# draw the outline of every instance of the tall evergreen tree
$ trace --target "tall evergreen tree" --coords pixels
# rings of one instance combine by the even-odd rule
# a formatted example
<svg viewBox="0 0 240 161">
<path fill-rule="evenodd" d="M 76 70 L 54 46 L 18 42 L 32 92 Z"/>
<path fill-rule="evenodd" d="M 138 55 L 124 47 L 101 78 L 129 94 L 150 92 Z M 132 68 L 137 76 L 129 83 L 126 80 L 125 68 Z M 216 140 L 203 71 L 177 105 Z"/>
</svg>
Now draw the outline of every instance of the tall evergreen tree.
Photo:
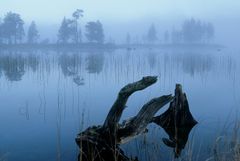
<svg viewBox="0 0 240 161">
<path fill-rule="evenodd" d="M 12 44 L 14 41 L 14 44 L 18 44 L 17 43 L 22 41 L 24 34 L 25 36 L 24 27 L 23 29 L 24 22 L 21 18 L 19 14 L 10 12 L 8 12 L 4 18 L 3 23 L 3 28 L 4 36 L 8 41 L 9 44 Z"/>
<path fill-rule="evenodd" d="M 198 37 L 197 33 L 198 31 L 196 29 L 197 24 L 195 19 L 191 18 L 193 19 L 187 20 L 183 23 L 182 30 L 184 42 L 191 43 L 193 43 L 197 41 Z"/>
<path fill-rule="evenodd" d="M 102 43 L 104 42 L 104 34 L 103 27 L 100 21 L 95 21 L 97 22 L 88 22 L 86 26 L 86 34 L 85 34 L 87 39 L 88 39 L 89 42 L 93 42 Z"/>
<path fill-rule="evenodd" d="M 155 26 L 156 25 L 152 24 L 149 29 L 148 32 L 147 36 L 148 42 L 153 43 L 155 43 L 156 42 L 158 38 L 157 37 L 157 32 L 155 28 Z"/>
<path fill-rule="evenodd" d="M 207 41 L 209 42 L 214 36 L 214 28 L 212 24 L 210 23 L 201 22 L 200 20 L 196 20 L 192 18 L 193 19 L 187 20 L 183 23 L 182 29 L 183 39 L 185 43 L 198 43 Z"/>
<path fill-rule="evenodd" d="M 73 21 L 69 19 L 66 19 L 64 16 L 64 18 L 59 29 L 58 34 L 58 42 L 61 43 L 68 43 L 70 38 L 71 38 L 72 35 L 74 30 L 72 26 Z"/>
<path fill-rule="evenodd" d="M 81 37 L 81 30 L 79 24 L 79 22 L 78 22 L 81 16 L 82 18 L 83 16 L 83 12 L 85 11 L 78 9 L 72 14 L 72 16 L 74 19 L 73 35 L 73 41 L 76 43 L 80 43 L 82 38 Z"/>
<path fill-rule="evenodd" d="M 32 21 L 29 27 L 27 37 L 27 42 L 30 44 L 38 43 L 37 42 L 39 38 L 39 33 L 37 29 L 36 25 L 34 21 Z"/>
</svg>

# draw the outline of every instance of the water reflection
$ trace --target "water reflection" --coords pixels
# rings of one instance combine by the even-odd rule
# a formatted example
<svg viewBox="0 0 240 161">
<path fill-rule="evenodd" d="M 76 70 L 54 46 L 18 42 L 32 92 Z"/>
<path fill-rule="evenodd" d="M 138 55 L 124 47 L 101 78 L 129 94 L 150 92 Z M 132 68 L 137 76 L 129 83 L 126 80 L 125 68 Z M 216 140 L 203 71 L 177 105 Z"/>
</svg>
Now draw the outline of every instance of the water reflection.
<svg viewBox="0 0 240 161">
<path fill-rule="evenodd" d="M 29 118 L 29 106 L 27 101 L 25 104 L 25 106 L 20 107 L 19 110 L 19 114 L 25 117 L 27 121 L 28 119 L 29 121 L 30 116 Z"/>
<path fill-rule="evenodd" d="M 104 61 L 104 55 L 101 51 L 100 53 L 97 53 L 89 54 L 86 59 L 86 69 L 88 72 L 89 73 L 95 73 L 99 74 L 103 69 Z"/>
<path fill-rule="evenodd" d="M 162 93 L 168 93 L 176 83 L 182 83 L 188 93 L 192 111 L 198 120 L 207 120 L 208 117 L 221 117 L 228 114 L 229 107 L 233 106 L 238 107 L 239 101 L 239 76 L 235 73 L 239 73 L 238 56 L 230 55 L 222 50 L 222 54 L 209 51 L 181 51 L 149 50 L 139 50 L 137 49 L 132 51 L 120 50 L 110 53 L 99 51 L 66 52 L 44 51 L 0 51 L 0 99 L 5 101 L 1 104 L 0 113 L 2 114 L 0 118 L 0 123 L 2 129 L 0 133 L 0 140 L 2 147 L 6 147 L 10 149 L 12 155 L 9 160 L 16 160 L 16 158 L 23 158 L 21 160 L 28 160 L 22 151 L 17 152 L 16 148 L 21 146 L 14 134 L 17 132 L 24 141 L 27 153 L 31 152 L 35 156 L 42 156 L 42 158 L 36 160 L 53 160 L 56 152 L 56 145 L 61 147 L 57 150 L 61 155 L 70 156 L 67 160 L 74 160 L 76 152 L 74 140 L 75 136 L 79 131 L 79 127 L 83 128 L 91 124 L 99 124 L 105 116 L 111 103 L 116 98 L 116 93 L 122 85 L 137 80 L 143 76 L 150 75 L 159 75 L 159 83 L 144 94 L 135 95 L 133 101 L 129 105 L 124 116 L 131 117 L 144 102 L 150 97 L 155 97 Z M 46 154 L 46 144 L 42 141 L 48 139 L 48 154 Z M 86 109 L 85 116 L 80 115 L 84 109 Z M 79 124 L 84 117 L 84 126 Z M 183 135 L 183 144 L 186 139 L 186 135 Z M 17 131 L 20 126 L 24 130 Z M 31 151 L 31 149 L 40 149 L 37 151 Z M 213 100 L 213 98 L 218 98 L 218 100 Z M 61 156 L 62 160 L 66 158 Z"/>
<path fill-rule="evenodd" d="M 25 72 L 24 67 L 24 58 L 20 55 L 12 55 L 12 53 L 8 54 L 10 55 L 1 55 L 0 60 L 0 65 L 1 71 L 3 71 L 6 77 L 9 81 L 20 81 Z"/>
<path fill-rule="evenodd" d="M 2 73 L 3 72 L 8 81 L 20 81 L 24 75 L 27 70 L 28 72 L 30 68 L 33 72 L 36 72 L 39 65 L 39 58 L 33 53 L 27 53 L 27 55 L 20 52 L 16 52 L 8 51 L 10 52 L 0 53 L 0 73 Z"/>
<path fill-rule="evenodd" d="M 85 84 L 84 82 L 84 78 L 79 76 L 77 76 L 73 78 L 74 83 L 78 85 L 79 86 L 81 86 Z"/>
<path fill-rule="evenodd" d="M 70 54 L 70 55 L 66 53 L 63 53 L 59 58 L 59 64 L 62 70 L 63 75 L 66 76 L 72 76 L 77 74 L 78 72 L 78 68 L 81 67 L 81 58 L 79 54 Z"/>
<path fill-rule="evenodd" d="M 30 67 L 33 72 L 36 72 L 39 66 L 39 60 L 40 58 L 36 55 L 34 54 L 36 53 L 30 53 L 27 57 L 26 59 L 27 63 L 26 62 L 27 67 Z"/>
<path fill-rule="evenodd" d="M 187 74 L 190 74 L 193 78 L 195 74 L 202 74 L 207 73 L 213 69 L 218 60 L 216 59 L 214 54 L 203 54 L 196 52 L 184 52 L 182 53 L 165 53 L 164 56 L 164 64 L 168 65 L 167 66 L 171 65 L 173 67 L 177 70 L 181 69 L 181 71 Z"/>
<path fill-rule="evenodd" d="M 0 55 L 0 76 L 4 74 L 9 81 L 20 81 L 26 72 L 33 71 L 35 74 L 40 67 L 41 72 L 49 73 L 51 69 L 55 70 L 56 65 L 55 60 L 60 68 L 62 73 L 66 77 L 72 77 L 73 82 L 79 85 L 84 85 L 84 78 L 86 73 L 93 74 L 100 74 L 103 70 L 107 71 L 111 71 L 110 75 L 115 74 L 119 77 L 132 75 L 133 76 L 142 75 L 146 73 L 156 73 L 161 74 L 161 72 L 168 72 L 172 73 L 177 72 L 182 72 L 188 74 L 193 77 L 196 75 L 202 75 L 222 69 L 221 71 L 228 75 L 236 69 L 236 64 L 231 57 L 224 56 L 220 57 L 215 54 L 210 53 L 206 54 L 207 53 L 202 54 L 197 52 L 182 52 L 176 53 L 150 50 L 145 52 L 143 51 L 138 53 L 122 51 L 117 55 L 113 55 L 117 53 L 92 52 L 88 53 L 84 52 L 74 52 L 54 53 L 50 56 L 53 60 L 53 62 L 49 57 L 50 54 L 42 55 L 42 53 L 28 52 L 17 52 L 6 51 Z"/>
<path fill-rule="evenodd" d="M 156 54 L 158 53 L 153 52 L 149 52 L 148 56 L 148 60 L 150 68 L 153 69 L 155 68 L 157 60 L 156 59 Z"/>
<path fill-rule="evenodd" d="M 214 58 L 210 55 L 204 55 L 193 53 L 185 53 L 181 55 L 178 55 L 175 59 L 176 62 L 181 62 L 181 67 L 182 65 L 183 72 L 190 74 L 192 76 L 197 73 L 204 73 L 208 72 L 212 69 L 214 65 L 214 61 L 213 60 Z"/>
<path fill-rule="evenodd" d="M 169 139 L 165 138 L 162 139 L 165 144 L 169 147 L 173 148 L 175 158 L 179 158 L 181 155 L 182 150 L 184 149 L 186 144 L 187 144 L 188 138 L 192 129 L 197 123 L 197 122 L 192 115 L 190 111 L 189 104 L 185 93 L 182 93 L 181 85 L 177 85 L 177 87 L 175 91 L 175 97 L 173 101 L 171 102 L 169 107 L 164 113 L 159 116 L 155 117 L 153 120 L 153 122 L 160 126 L 165 130 L 169 137 Z"/>
</svg>

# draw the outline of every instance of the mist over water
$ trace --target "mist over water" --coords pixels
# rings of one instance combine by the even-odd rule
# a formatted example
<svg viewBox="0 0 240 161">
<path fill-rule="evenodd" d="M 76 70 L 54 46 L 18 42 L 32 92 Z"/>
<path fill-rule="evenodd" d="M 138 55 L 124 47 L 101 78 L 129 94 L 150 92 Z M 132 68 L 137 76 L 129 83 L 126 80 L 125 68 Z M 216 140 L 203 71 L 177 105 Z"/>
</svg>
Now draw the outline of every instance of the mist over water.
<svg viewBox="0 0 240 161">
<path fill-rule="evenodd" d="M 233 0 L 198 0 L 194 1 L 190 0 L 177 1 L 171 0 L 123 0 L 119 1 L 105 0 L 98 1 L 90 0 L 72 0 L 68 1 L 56 0 L 47 1 L 17 0 L 2 0 L 0 4 L 0 161 L 56 161 L 78 160 L 79 148 L 75 141 L 76 135 L 91 126 L 102 125 L 113 103 L 117 98 L 119 90 L 127 84 L 137 81 L 146 76 L 158 76 L 157 83 L 144 90 L 133 94 L 128 101 L 120 122 L 135 116 L 146 102 L 160 96 L 174 93 L 176 83 L 181 84 L 188 100 L 191 113 L 198 122 L 191 132 L 186 145 L 179 160 L 210 161 L 218 151 L 220 156 L 227 153 L 226 157 L 233 153 L 233 147 L 239 149 L 239 137 L 240 71 L 240 33 L 239 12 L 240 2 Z M 164 145 L 162 138 L 168 136 L 164 130 L 153 123 L 147 127 L 149 131 L 128 143 L 120 146 L 127 156 L 138 156 L 139 161 L 175 160 L 172 149 Z M 168 109 L 168 105 L 162 108 L 157 114 L 161 114 Z M 225 143 L 230 140 L 230 144 Z"/>
<path fill-rule="evenodd" d="M 48 38 L 53 42 L 57 41 L 57 33 L 63 17 L 71 17 L 73 12 L 78 8 L 84 10 L 84 16 L 81 20 L 81 27 L 84 32 L 84 25 L 89 21 L 93 21 L 100 20 L 105 28 L 106 40 L 113 39 L 120 44 L 125 42 L 127 33 L 130 33 L 133 39 L 140 39 L 146 34 L 149 27 L 153 22 L 158 30 L 158 37 L 163 37 L 164 31 L 174 28 L 179 29 L 185 19 L 195 18 L 203 21 L 212 22 L 216 28 L 216 32 L 214 42 L 228 46 L 234 47 L 238 47 L 238 42 L 240 36 L 238 30 L 240 26 L 238 20 L 240 16 L 239 11 L 240 3 L 234 0 L 228 1 L 223 0 L 221 1 L 214 0 L 210 1 L 205 0 L 201 1 L 184 0 L 180 2 L 169 0 L 171 1 L 161 0 L 158 1 L 154 0 L 149 1 L 139 0 L 135 0 L 129 1 L 125 0 L 119 1 L 103 0 L 101 1 L 87 0 L 76 1 L 78 0 L 64 1 L 55 0 L 49 1 L 45 0 L 41 1 L 37 1 L 23 0 L 20 2 L 16 0 L 11 0 L 7 1 L 2 1 L 0 7 L 1 12 L 0 16 L 3 19 L 7 12 L 12 11 L 20 14 L 25 21 L 25 28 L 26 30 L 32 21 L 36 21 L 39 29 L 42 40 Z M 164 38 L 159 38 L 162 42 Z"/>
<path fill-rule="evenodd" d="M 209 51 L 199 50 L 138 50 L 133 51 L 119 50 L 108 52 L 103 51 L 79 52 L 30 51 L 28 52 L 6 51 L 1 51 L 0 62 L 1 80 L 0 87 L 1 91 L 0 98 L 2 100 L 0 113 L 1 131 L 1 152 L 7 153 L 7 159 L 12 160 L 53 160 L 59 153 L 62 160 L 76 159 L 77 149 L 74 139 L 77 133 L 90 125 L 95 125 L 102 124 L 120 88 L 126 84 L 137 80 L 146 75 L 158 75 L 159 82 L 143 92 L 136 93 L 130 99 L 126 110 L 122 119 L 126 119 L 136 114 L 143 104 L 150 99 L 161 95 L 173 93 L 174 87 L 176 83 L 181 83 L 188 96 L 190 107 L 193 114 L 200 123 L 196 128 L 194 135 L 195 142 L 202 144 L 203 153 L 207 153 L 204 149 L 209 148 L 211 140 L 222 128 L 225 122 L 234 121 L 240 99 L 239 90 L 239 56 L 234 54 L 229 54 L 229 50 L 217 51 L 213 50 Z M 154 135 L 158 143 L 161 144 L 161 136 L 165 135 L 160 128 L 154 131 L 161 135 Z M 171 157 L 171 150 L 164 148 L 168 155 L 160 157 Z M 125 146 L 131 149 L 131 144 Z M 196 144 L 195 151 L 199 148 Z M 167 109 L 163 108 L 160 113 Z M 208 154 L 202 156 L 207 158 Z"/>
</svg>

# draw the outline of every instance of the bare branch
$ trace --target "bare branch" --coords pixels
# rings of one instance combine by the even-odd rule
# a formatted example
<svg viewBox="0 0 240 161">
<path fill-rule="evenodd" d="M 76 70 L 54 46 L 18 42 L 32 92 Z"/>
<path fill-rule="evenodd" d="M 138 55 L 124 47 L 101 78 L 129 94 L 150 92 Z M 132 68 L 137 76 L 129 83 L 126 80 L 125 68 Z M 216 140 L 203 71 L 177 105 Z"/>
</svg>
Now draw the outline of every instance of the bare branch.
<svg viewBox="0 0 240 161">
<path fill-rule="evenodd" d="M 148 77 L 143 77 L 141 80 L 127 85 L 121 89 L 118 95 L 117 99 L 114 103 L 109 112 L 104 123 L 103 128 L 108 129 L 113 132 L 117 131 L 116 130 L 116 127 L 122 115 L 123 110 L 125 109 L 126 103 L 130 95 L 137 91 L 143 90 L 144 89 L 150 86 L 156 82 L 157 81 L 157 77 L 155 76 L 146 76 Z"/>
<path fill-rule="evenodd" d="M 151 122 L 154 116 L 159 110 L 161 108 L 172 100 L 174 98 L 170 95 L 167 95 L 163 96 L 156 98 L 153 99 L 144 105 L 136 116 L 134 117 L 124 125 L 123 124 L 122 128 L 120 127 L 117 134 L 118 134 L 118 142 L 121 144 L 131 140 L 133 138 L 138 135 L 143 133 L 146 129 L 147 125 Z"/>
</svg>

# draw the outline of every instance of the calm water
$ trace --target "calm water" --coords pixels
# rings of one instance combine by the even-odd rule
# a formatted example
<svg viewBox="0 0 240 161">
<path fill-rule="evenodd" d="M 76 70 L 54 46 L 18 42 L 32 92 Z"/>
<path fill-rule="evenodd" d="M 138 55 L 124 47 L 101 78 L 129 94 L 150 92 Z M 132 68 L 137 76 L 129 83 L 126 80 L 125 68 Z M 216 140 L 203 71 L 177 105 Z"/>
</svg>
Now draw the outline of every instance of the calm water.
<svg viewBox="0 0 240 161">
<path fill-rule="evenodd" d="M 79 52 L 30 51 L 26 52 L 0 51 L 0 157 L 10 161 L 37 161 L 76 160 L 78 149 L 74 141 L 76 134 L 88 126 L 102 123 L 120 88 L 126 84 L 140 79 L 144 76 L 151 75 L 158 75 L 158 82 L 149 88 L 133 95 L 127 103 L 128 107 L 124 113 L 123 120 L 137 113 L 141 106 L 153 97 L 173 93 L 176 83 L 181 83 L 188 97 L 192 114 L 199 123 L 194 129 L 190 141 L 193 149 L 207 157 L 213 138 L 218 135 L 236 119 L 240 102 L 240 70 L 238 53 L 224 49 L 220 51 L 214 50 L 143 50 L 135 50 L 131 51 L 119 50 L 108 52 L 99 51 Z M 149 148 L 154 148 L 150 141 L 154 141 L 160 148 L 154 149 L 160 154 L 158 159 L 172 157 L 172 150 L 165 147 L 161 141 L 161 137 L 166 135 L 163 130 L 152 126 L 154 130 L 144 137 L 149 137 Z M 130 155 L 142 155 L 146 150 L 136 140 L 124 147 Z M 134 149 L 134 145 L 140 147 L 138 150 Z M 159 112 L 165 111 L 166 107 Z M 78 83 L 75 78 L 80 79 Z"/>
</svg>

